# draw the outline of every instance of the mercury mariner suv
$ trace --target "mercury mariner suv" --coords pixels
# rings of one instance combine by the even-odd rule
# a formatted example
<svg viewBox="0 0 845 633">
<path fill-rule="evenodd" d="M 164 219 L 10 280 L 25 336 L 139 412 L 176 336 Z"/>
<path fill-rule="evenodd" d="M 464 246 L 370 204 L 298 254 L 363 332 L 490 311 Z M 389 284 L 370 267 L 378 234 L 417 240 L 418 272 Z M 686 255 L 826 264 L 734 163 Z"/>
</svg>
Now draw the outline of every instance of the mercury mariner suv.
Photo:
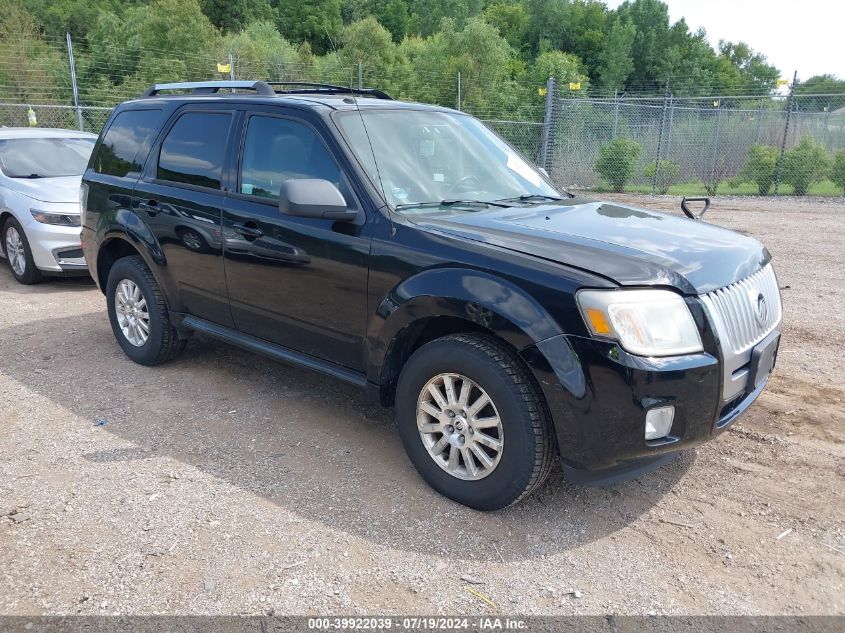
<svg viewBox="0 0 845 633">
<path fill-rule="evenodd" d="M 577 198 L 555 187 L 541 171 L 475 118 L 446 108 L 395 101 L 380 91 L 258 81 L 160 84 L 114 109 L 97 142 L 81 190 L 83 252 L 91 273 L 105 295 L 111 326 L 120 348 L 135 362 L 156 366 L 180 352 L 194 332 L 352 383 L 395 412 L 402 443 L 418 472 L 436 491 L 471 507 L 491 511 L 516 502 L 541 485 L 559 456 L 566 475 L 577 483 L 607 483 L 638 476 L 724 431 L 762 393 L 776 360 L 783 311 L 769 252 L 754 239 L 702 222 L 623 205 Z"/>
</svg>

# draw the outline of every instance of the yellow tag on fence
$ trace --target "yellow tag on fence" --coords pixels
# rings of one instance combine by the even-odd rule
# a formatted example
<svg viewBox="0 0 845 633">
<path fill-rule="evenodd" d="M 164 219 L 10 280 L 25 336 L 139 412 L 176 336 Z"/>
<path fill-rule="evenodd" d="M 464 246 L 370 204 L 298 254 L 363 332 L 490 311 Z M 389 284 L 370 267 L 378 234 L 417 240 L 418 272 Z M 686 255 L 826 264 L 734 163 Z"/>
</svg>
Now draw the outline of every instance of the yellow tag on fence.
<svg viewBox="0 0 845 633">
<path fill-rule="evenodd" d="M 570 82 L 569 84 L 569 88 L 570 90 L 574 90 L 576 91 L 581 89 L 581 83 L 579 82 Z"/>
<path fill-rule="evenodd" d="M 218 63 L 217 66 L 217 72 L 220 73 L 230 73 L 231 71 L 231 65 L 228 63 L 224 64 Z"/>
<path fill-rule="evenodd" d="M 786 79 L 777 79 L 776 82 L 776 87 L 780 87 L 787 86 L 789 85 L 789 81 Z"/>
</svg>

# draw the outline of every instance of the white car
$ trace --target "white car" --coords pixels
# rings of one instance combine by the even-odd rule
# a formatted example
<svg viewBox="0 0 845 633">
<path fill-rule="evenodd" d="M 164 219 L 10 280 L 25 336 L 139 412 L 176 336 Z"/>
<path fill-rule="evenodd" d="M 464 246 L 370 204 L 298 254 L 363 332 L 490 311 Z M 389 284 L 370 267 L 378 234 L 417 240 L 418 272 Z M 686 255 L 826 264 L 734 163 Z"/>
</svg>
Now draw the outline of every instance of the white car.
<svg viewBox="0 0 845 633">
<path fill-rule="evenodd" d="M 86 168 L 97 137 L 90 133 L 59 129 L 21 128 L 0 128 L 0 254 L 6 258 L 17 281 L 26 284 L 38 283 L 43 275 L 85 274 L 87 269 L 80 243 L 80 210 L 79 193 L 81 177 Z"/>
</svg>

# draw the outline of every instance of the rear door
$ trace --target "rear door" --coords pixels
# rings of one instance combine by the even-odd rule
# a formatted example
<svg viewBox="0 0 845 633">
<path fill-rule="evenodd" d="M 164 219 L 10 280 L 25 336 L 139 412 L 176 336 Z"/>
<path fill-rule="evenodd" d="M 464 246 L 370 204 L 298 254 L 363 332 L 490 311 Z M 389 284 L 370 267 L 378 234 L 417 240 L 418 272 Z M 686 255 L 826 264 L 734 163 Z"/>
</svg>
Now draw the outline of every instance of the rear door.
<svg viewBox="0 0 845 633">
<path fill-rule="evenodd" d="M 142 179 L 137 183 L 132 200 L 132 209 L 149 226 L 160 246 L 171 286 L 182 309 L 188 313 L 219 324 L 233 327 L 228 301 L 223 262 L 222 230 L 222 209 L 226 194 L 224 181 L 236 111 L 209 104 L 188 106 L 176 112 L 154 146 Z"/>
<path fill-rule="evenodd" d="M 225 264 L 231 307 L 236 327 L 247 334 L 359 371 L 363 369 L 363 344 L 366 316 L 366 294 L 371 230 L 348 175 L 348 167 L 330 135 L 321 134 L 319 119 L 308 120 L 296 110 L 272 109 L 247 113 L 241 126 L 239 159 L 223 218 Z M 350 208 L 360 209 L 358 222 L 337 222 L 327 219 L 298 217 L 282 214 L 277 206 L 281 184 L 291 178 L 316 178 L 328 180 L 339 188 Z"/>
</svg>

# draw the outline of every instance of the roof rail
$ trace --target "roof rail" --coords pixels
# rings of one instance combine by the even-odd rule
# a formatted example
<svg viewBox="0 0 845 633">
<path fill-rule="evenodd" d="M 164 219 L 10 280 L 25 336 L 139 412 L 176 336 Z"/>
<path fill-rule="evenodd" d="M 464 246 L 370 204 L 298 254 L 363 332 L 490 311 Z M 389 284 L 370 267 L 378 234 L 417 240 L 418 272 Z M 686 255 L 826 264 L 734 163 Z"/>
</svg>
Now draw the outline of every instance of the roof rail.
<svg viewBox="0 0 845 633">
<path fill-rule="evenodd" d="M 324 83 L 302 82 L 270 81 L 264 83 L 272 87 L 283 87 L 275 93 L 288 94 L 311 94 L 315 93 L 332 94 L 357 94 L 374 97 L 380 99 L 392 100 L 392 97 L 380 90 L 372 88 L 356 88 Z M 300 89 L 296 89 L 297 86 L 303 87 Z"/>
<path fill-rule="evenodd" d="M 158 95 L 161 91 L 178 90 L 188 90 L 195 94 L 216 94 L 220 89 L 241 90 L 254 90 L 258 95 L 267 96 L 272 96 L 276 94 L 273 88 L 267 83 L 263 81 L 227 81 L 222 81 L 185 82 L 156 84 L 147 89 L 140 97 L 150 97 Z"/>
</svg>

